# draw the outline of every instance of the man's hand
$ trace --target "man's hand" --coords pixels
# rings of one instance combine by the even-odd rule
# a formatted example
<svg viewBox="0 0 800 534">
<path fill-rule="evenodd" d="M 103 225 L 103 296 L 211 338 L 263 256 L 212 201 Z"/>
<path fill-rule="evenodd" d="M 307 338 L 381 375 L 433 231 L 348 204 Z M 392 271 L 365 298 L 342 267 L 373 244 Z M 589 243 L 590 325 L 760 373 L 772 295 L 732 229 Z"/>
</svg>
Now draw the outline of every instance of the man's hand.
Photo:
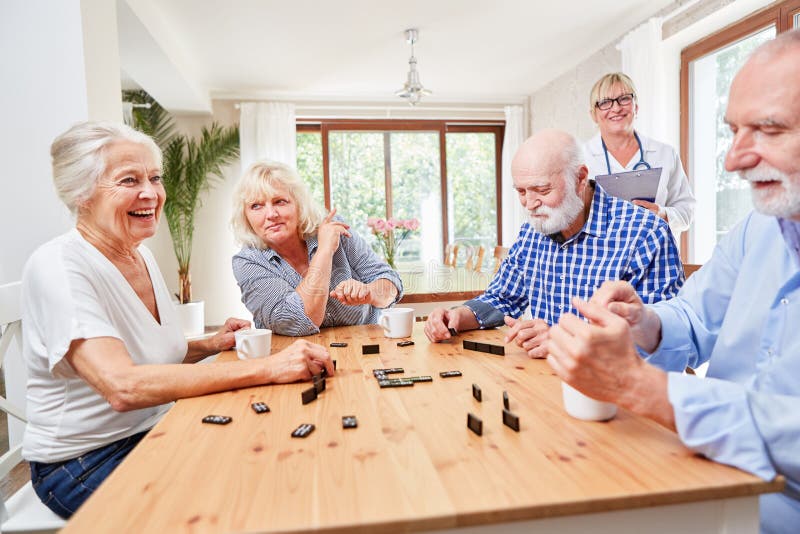
<svg viewBox="0 0 800 534">
<path fill-rule="evenodd" d="M 548 355 L 546 344 L 550 327 L 546 322 L 540 319 L 524 320 L 519 320 L 508 316 L 504 318 L 506 326 L 510 327 L 509 332 L 504 341 L 506 343 L 513 341 L 520 347 L 526 350 L 528 354 L 531 358 L 544 358 Z"/>
<path fill-rule="evenodd" d="M 634 342 L 647 352 L 652 352 L 658 347 L 661 337 L 661 323 L 656 313 L 646 307 L 630 283 L 621 281 L 606 281 L 593 295 L 589 302 L 606 308 L 613 313 L 626 320 L 631 329 Z"/>
<path fill-rule="evenodd" d="M 457 314 L 450 312 L 456 310 L 448 310 L 444 308 L 435 308 L 428 316 L 425 326 L 424 331 L 429 340 L 433 342 L 437 342 L 452 338 L 448 328 L 453 328 L 458 330 L 457 326 L 458 320 Z"/>
<path fill-rule="evenodd" d="M 668 399 L 666 373 L 644 362 L 639 356 L 634 345 L 630 327 L 627 321 L 601 305 L 575 298 L 572 305 L 590 322 L 585 322 L 573 314 L 563 314 L 558 323 L 551 328 L 546 346 L 549 353 L 547 361 L 560 378 L 583 393 L 598 400 L 615 403 L 635 412 L 652 418 L 667 427 L 674 429 L 674 414 Z"/>
</svg>

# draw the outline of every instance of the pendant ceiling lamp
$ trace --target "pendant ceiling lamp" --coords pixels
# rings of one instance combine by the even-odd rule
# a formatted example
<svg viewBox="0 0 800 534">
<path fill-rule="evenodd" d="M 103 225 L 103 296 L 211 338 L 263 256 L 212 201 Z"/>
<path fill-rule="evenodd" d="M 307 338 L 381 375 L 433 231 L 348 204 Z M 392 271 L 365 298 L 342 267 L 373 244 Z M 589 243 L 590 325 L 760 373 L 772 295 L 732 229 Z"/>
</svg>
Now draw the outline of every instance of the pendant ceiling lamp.
<svg viewBox="0 0 800 534">
<path fill-rule="evenodd" d="M 414 55 L 414 44 L 418 39 L 418 30 L 415 28 L 405 30 L 406 41 L 411 45 L 411 56 L 409 60 L 409 71 L 407 75 L 407 79 L 402 89 L 396 91 L 395 95 L 407 100 L 410 105 L 414 106 L 419 103 L 422 96 L 430 95 L 432 92 L 424 88 L 419 80 L 419 75 L 416 68 L 417 61 Z"/>
</svg>

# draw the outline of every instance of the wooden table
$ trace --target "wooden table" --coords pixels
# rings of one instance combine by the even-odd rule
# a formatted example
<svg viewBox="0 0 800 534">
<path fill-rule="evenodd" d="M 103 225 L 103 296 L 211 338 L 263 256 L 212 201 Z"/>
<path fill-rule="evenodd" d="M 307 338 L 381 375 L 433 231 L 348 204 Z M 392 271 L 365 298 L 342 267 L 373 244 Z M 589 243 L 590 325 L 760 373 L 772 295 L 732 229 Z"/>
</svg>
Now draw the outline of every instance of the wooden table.
<svg viewBox="0 0 800 534">
<path fill-rule="evenodd" d="M 453 343 L 429 344 L 417 323 L 411 347 L 399 348 L 375 325 L 329 329 L 311 339 L 319 342 L 346 341 L 348 348 L 330 348 L 339 369 L 317 401 L 302 406 L 300 396 L 309 383 L 251 388 L 179 401 L 65 527 L 64 533 L 111 532 L 394 532 L 463 527 L 490 532 L 652 532 L 657 526 L 667 532 L 696 531 L 757 532 L 757 494 L 780 490 L 784 481 L 766 482 L 735 469 L 707 461 L 686 449 L 672 432 L 623 410 L 610 423 L 584 422 L 570 418 L 561 407 L 560 383 L 544 360 L 529 360 L 520 349 L 508 345 L 506 357 L 462 350 L 461 339 L 502 343 L 502 330 L 465 333 Z M 419 383 L 411 388 L 380 389 L 372 375 L 373 368 L 402 366 L 408 375 L 434 375 L 434 383 Z M 501 424 L 502 390 L 508 390 L 511 410 L 521 418 L 519 434 Z M 201 417 L 210 414 L 231 415 L 234 421 L 226 426 L 200 424 Z M 292 439 L 289 433 L 301 423 L 314 423 L 318 429 L 305 439 Z M 482 438 L 465 427 L 468 411 L 484 419 Z M 258 416 L 249 407 L 253 401 L 265 401 L 273 411 Z M 361 356 L 361 343 L 379 343 L 381 354 Z M 357 415 L 358 429 L 342 430 L 341 416 Z M 441 379 L 438 372 L 460 368 L 464 377 Z M 483 403 L 472 398 L 472 383 L 482 387 Z M 274 337 L 273 351 L 288 344 L 292 339 Z"/>
<path fill-rule="evenodd" d="M 455 268 L 442 265 L 431 264 L 405 270 L 401 268 L 399 272 L 404 286 L 404 295 L 400 302 L 401 304 L 457 301 L 462 302 L 483 293 L 492 278 L 492 274 L 487 272 L 476 272 L 460 267 Z"/>
</svg>

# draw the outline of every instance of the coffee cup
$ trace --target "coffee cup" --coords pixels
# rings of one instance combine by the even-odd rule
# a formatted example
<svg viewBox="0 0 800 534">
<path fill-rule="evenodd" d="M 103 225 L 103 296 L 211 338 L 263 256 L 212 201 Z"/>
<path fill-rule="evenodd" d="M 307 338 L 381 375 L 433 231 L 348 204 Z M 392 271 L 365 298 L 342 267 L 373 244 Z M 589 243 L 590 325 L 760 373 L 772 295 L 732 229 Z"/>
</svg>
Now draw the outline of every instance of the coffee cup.
<svg viewBox="0 0 800 534">
<path fill-rule="evenodd" d="M 268 329 L 241 329 L 234 332 L 237 354 L 240 360 L 269 356 L 271 347 L 271 339 L 272 331 Z"/>
<path fill-rule="evenodd" d="M 617 409 L 615 404 L 596 400 L 584 394 L 563 382 L 562 383 L 562 392 L 564 407 L 568 414 L 578 419 L 592 421 L 603 421 L 611 419 L 616 415 Z"/>
<path fill-rule="evenodd" d="M 384 335 L 389 338 L 399 338 L 410 337 L 412 333 L 414 318 L 414 312 L 413 308 L 389 308 L 382 310 L 379 323 L 384 329 Z"/>
</svg>

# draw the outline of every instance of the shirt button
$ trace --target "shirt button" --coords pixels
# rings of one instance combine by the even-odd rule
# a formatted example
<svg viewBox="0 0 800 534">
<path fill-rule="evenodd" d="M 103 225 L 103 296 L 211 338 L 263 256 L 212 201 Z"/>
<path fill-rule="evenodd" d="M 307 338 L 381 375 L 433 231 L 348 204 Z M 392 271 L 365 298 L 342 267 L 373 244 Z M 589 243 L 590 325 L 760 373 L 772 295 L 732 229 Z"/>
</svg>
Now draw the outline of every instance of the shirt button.
<svg viewBox="0 0 800 534">
<path fill-rule="evenodd" d="M 788 300 L 787 298 L 782 298 L 780 301 L 781 304 L 786 305 L 787 305 L 789 301 Z"/>
<path fill-rule="evenodd" d="M 565 275 L 560 275 L 560 279 L 563 280 L 565 279 Z"/>
</svg>

